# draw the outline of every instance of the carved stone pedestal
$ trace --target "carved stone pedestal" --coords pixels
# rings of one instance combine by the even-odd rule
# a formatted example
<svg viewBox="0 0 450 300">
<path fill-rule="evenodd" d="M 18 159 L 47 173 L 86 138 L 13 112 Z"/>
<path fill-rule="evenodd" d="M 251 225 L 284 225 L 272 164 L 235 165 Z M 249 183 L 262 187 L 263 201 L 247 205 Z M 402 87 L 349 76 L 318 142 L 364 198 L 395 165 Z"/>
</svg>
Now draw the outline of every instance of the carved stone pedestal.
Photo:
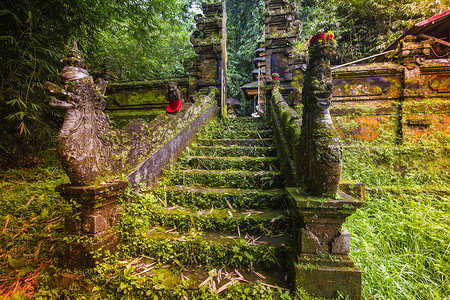
<svg viewBox="0 0 450 300">
<path fill-rule="evenodd" d="M 291 261 L 291 274 L 296 288 L 302 288 L 312 295 L 317 297 L 332 298 L 337 297 L 339 293 L 352 299 L 361 299 L 361 272 L 349 256 L 350 248 L 350 237 L 348 232 L 340 230 L 342 225 L 348 217 L 364 204 L 364 200 L 358 200 L 343 192 L 339 192 L 339 199 L 333 199 L 321 197 L 313 197 L 306 194 L 299 188 L 286 188 L 293 221 L 294 239 L 294 248 Z"/>
<path fill-rule="evenodd" d="M 65 223 L 65 229 L 68 235 L 68 241 L 61 245 L 59 256 L 61 265 L 71 268 L 89 268 L 94 266 L 96 260 L 100 259 L 102 252 L 107 250 L 113 253 L 119 240 L 118 236 L 114 233 L 113 228 L 115 224 L 120 218 L 121 209 L 117 202 L 119 198 L 123 193 L 128 184 L 127 182 L 119 182 L 100 186 L 72 186 L 68 184 L 59 185 L 56 189 L 65 200 L 70 201 L 75 201 L 80 207 L 75 208 L 75 213 L 70 216 L 66 216 Z"/>
</svg>

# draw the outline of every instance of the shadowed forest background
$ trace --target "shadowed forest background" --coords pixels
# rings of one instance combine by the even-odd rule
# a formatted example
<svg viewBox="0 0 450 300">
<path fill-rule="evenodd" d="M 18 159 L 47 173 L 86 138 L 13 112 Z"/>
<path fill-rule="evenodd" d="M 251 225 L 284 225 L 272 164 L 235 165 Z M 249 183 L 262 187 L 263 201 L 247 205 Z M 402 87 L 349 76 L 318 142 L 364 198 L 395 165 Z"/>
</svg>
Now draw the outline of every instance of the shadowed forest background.
<svg viewBox="0 0 450 300">
<path fill-rule="evenodd" d="M 0 102 L 0 151 L 3 168 L 9 162 L 13 164 L 33 164 L 33 154 L 54 146 L 56 135 L 62 123 L 62 114 L 49 107 L 47 98 L 43 91 L 43 83 L 47 80 L 58 82 L 61 56 L 67 52 L 71 40 L 77 40 L 91 73 L 98 76 L 108 75 L 111 81 L 129 81 L 176 76 L 184 73 L 182 62 L 195 57 L 189 38 L 194 28 L 193 16 L 203 1 L 193 0 L 106 1 L 84 0 L 61 1 L 57 0 L 34 1 L 18 0 L 5 0 L 0 5 L 0 69 L 1 79 Z M 299 4 L 298 19 L 303 22 L 302 38 L 296 47 L 302 49 L 310 36 L 318 32 L 332 30 L 335 34 L 339 45 L 334 63 L 344 63 L 382 51 L 411 25 L 448 9 L 449 3 L 443 0 L 412 1 L 408 0 L 354 0 L 348 1 L 296 0 Z M 228 96 L 241 100 L 243 108 L 241 113 L 249 115 L 252 105 L 245 104 L 239 87 L 251 81 L 254 52 L 258 40 L 263 38 L 263 28 L 264 0 L 227 0 L 228 23 Z"/>
</svg>

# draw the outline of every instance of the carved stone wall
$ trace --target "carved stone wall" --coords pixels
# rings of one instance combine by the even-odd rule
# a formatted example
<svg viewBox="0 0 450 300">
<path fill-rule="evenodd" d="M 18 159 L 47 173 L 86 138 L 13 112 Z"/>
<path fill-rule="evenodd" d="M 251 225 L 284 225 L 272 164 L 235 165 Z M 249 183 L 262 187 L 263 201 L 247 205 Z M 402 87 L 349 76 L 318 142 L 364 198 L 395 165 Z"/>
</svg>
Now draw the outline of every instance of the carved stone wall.
<svg viewBox="0 0 450 300">
<path fill-rule="evenodd" d="M 298 10 L 298 3 L 287 0 L 265 0 L 266 11 L 265 16 L 265 51 L 266 59 L 265 66 L 266 70 L 265 77 L 266 82 L 271 82 L 273 73 L 279 74 L 280 83 L 282 88 L 282 94 L 285 96 L 293 90 L 291 83 L 293 78 L 292 74 L 294 73 L 293 62 L 291 58 L 292 54 L 292 46 L 296 44 L 302 29 L 302 25 L 299 20 L 295 20 L 295 16 Z"/>
<path fill-rule="evenodd" d="M 413 60 L 407 56 L 398 58 L 398 62 L 365 64 L 342 68 L 333 71 L 333 92 L 334 102 L 330 109 L 341 137 L 347 145 L 359 141 L 377 143 L 399 144 L 404 143 L 426 143 L 447 144 L 450 133 L 450 61 L 446 59 L 426 59 L 423 55 Z"/>
</svg>

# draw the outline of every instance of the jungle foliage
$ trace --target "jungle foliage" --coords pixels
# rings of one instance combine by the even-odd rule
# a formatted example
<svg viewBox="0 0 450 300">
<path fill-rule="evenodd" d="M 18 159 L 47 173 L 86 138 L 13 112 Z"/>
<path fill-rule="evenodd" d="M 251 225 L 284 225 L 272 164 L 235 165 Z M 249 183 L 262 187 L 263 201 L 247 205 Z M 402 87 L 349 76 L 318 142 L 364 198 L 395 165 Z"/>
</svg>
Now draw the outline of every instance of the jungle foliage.
<svg viewBox="0 0 450 300">
<path fill-rule="evenodd" d="M 107 1 L 85 0 L 64 1 L 60 0 L 37 1 L 17 0 L 5 0 L 0 3 L 0 71 L 1 80 L 0 101 L 0 136 L 0 153 L 18 156 L 43 149 L 54 143 L 56 134 L 62 122 L 62 115 L 50 107 L 42 85 L 47 80 L 58 82 L 58 73 L 61 68 L 60 60 L 74 39 L 78 41 L 83 55 L 90 68 L 91 74 L 100 74 L 108 72 L 113 79 L 130 80 L 178 75 L 182 72 L 181 58 L 192 55 L 189 38 L 192 22 L 192 13 L 189 9 L 193 1 L 171 0 L 126 1 L 112 0 Z"/>
<path fill-rule="evenodd" d="M 337 63 L 344 63 L 375 54 L 380 53 L 399 37 L 405 31 L 413 25 L 425 19 L 450 9 L 450 2 L 446 0 L 426 0 L 422 1 L 408 0 L 351 0 L 347 1 L 331 0 L 296 0 L 299 4 L 298 18 L 303 22 L 302 42 L 307 42 L 308 38 L 320 32 L 331 31 L 335 34 L 338 46 L 337 50 L 338 58 Z"/>
<path fill-rule="evenodd" d="M 351 61 L 381 52 L 410 27 L 420 21 L 450 9 L 450 2 L 446 0 L 427 0 L 423 1 L 403 0 L 390 1 L 386 0 L 352 0 L 348 1 L 330 0 L 295 0 L 299 5 L 299 10 L 296 18 L 303 22 L 303 30 L 297 47 L 305 50 L 310 37 L 321 32 L 331 31 L 335 34 L 338 46 L 337 55 L 332 62 L 337 64 Z M 245 103 L 240 87 L 252 81 L 251 73 L 254 69 L 253 60 L 258 41 L 263 40 L 264 24 L 264 1 L 258 0 L 227 0 L 227 22 L 228 38 L 227 42 L 228 54 L 228 89 L 231 97 L 242 100 L 242 113 L 248 115 L 253 111 L 253 104 Z"/>
<path fill-rule="evenodd" d="M 228 62 L 228 86 L 229 96 L 238 99 L 243 99 L 243 95 L 240 87 L 253 80 L 251 74 L 254 68 L 253 60 L 258 41 L 263 39 L 264 25 L 264 0 L 247 0 L 243 1 L 237 0 L 227 0 L 227 40 Z M 253 112 L 253 104 L 243 102 L 243 106 L 242 113 L 249 115 Z"/>
</svg>

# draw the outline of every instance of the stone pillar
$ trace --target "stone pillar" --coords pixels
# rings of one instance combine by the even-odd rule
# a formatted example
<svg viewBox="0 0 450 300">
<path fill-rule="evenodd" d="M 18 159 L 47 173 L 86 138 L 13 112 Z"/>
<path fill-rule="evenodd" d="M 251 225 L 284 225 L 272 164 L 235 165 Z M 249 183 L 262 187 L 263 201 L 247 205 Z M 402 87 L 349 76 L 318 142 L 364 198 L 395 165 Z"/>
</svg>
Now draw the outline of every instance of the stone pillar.
<svg viewBox="0 0 450 300">
<path fill-rule="evenodd" d="M 421 75 L 421 66 L 430 55 L 432 46 L 429 41 L 423 42 L 418 42 L 417 36 L 409 35 L 400 41 L 400 49 L 397 54 L 399 64 L 404 65 L 403 78 L 403 94 L 397 106 L 397 131 L 396 136 L 397 140 L 397 144 L 403 144 L 404 134 L 408 129 L 407 127 L 409 123 L 407 119 L 405 120 L 404 106 L 419 101 L 423 98 L 425 93 L 423 89 L 423 79 Z"/>
<path fill-rule="evenodd" d="M 298 9 L 298 5 L 296 2 L 287 0 L 265 0 L 265 6 L 266 10 L 265 15 L 265 53 L 266 57 L 265 66 L 266 71 L 265 76 L 266 82 L 271 83 L 272 79 L 272 74 L 278 73 L 282 88 L 280 92 L 284 98 L 287 100 L 289 95 L 294 89 L 291 84 L 297 65 L 293 65 L 291 57 L 292 48 L 297 42 L 301 32 L 302 26 L 301 22 L 295 19 Z"/>
<path fill-rule="evenodd" d="M 342 225 L 348 217 L 363 205 L 364 201 L 356 199 L 346 193 L 340 192 L 338 197 L 332 198 L 313 197 L 298 188 L 286 188 L 293 220 L 294 245 L 291 262 L 291 274 L 296 288 L 302 288 L 312 295 L 318 297 L 322 297 L 327 299 L 336 297 L 340 294 L 347 296 L 352 300 L 361 299 L 361 272 L 349 256 L 350 248 L 350 237 L 349 233 L 341 229 Z"/>
<path fill-rule="evenodd" d="M 329 60 L 336 47 L 333 33 L 323 33 L 315 36 L 310 40 L 309 55 L 309 62 L 306 73 L 302 95 L 303 110 L 300 140 L 300 144 L 297 150 L 300 164 L 299 171 L 304 174 L 302 181 L 304 188 L 287 188 L 290 212 L 293 220 L 293 250 L 291 264 L 291 274 L 296 288 L 303 288 L 313 296 L 327 298 L 334 298 L 341 294 L 348 297 L 352 300 L 361 299 L 361 272 L 349 256 L 350 248 L 350 237 L 348 232 L 342 230 L 342 225 L 348 217 L 364 204 L 364 198 L 358 200 L 339 190 L 339 184 L 342 166 L 342 151 L 338 136 L 333 124 L 329 110 L 332 100 L 332 80 Z M 355 190 L 355 194 L 365 195 L 363 191 L 358 194 Z"/>
<path fill-rule="evenodd" d="M 190 83 L 192 83 L 192 87 L 202 91 L 207 92 L 209 87 L 213 86 L 221 90 L 222 82 L 222 72 L 226 80 L 226 64 L 227 60 L 226 47 L 226 15 L 224 15 L 224 4 L 221 0 L 216 3 L 202 4 L 203 14 L 199 14 L 195 16 L 198 30 L 193 33 L 190 40 L 194 47 L 194 51 L 198 55 L 195 67 L 190 70 Z M 225 89 L 222 93 L 226 93 Z"/>
<path fill-rule="evenodd" d="M 68 184 L 59 185 L 56 189 L 66 201 L 73 201 L 77 204 L 72 215 L 65 217 L 65 230 L 69 238 L 69 242 L 62 244 L 59 252 L 60 264 L 66 267 L 73 268 L 89 268 L 94 266 L 97 259 L 101 259 L 93 254 L 94 251 L 107 251 L 114 252 L 119 240 L 118 236 L 113 230 L 114 225 L 120 220 L 121 207 L 116 203 L 119 199 L 128 185 L 127 182 L 122 181 L 115 183 L 107 184 L 99 186 L 72 186 Z"/>
</svg>

